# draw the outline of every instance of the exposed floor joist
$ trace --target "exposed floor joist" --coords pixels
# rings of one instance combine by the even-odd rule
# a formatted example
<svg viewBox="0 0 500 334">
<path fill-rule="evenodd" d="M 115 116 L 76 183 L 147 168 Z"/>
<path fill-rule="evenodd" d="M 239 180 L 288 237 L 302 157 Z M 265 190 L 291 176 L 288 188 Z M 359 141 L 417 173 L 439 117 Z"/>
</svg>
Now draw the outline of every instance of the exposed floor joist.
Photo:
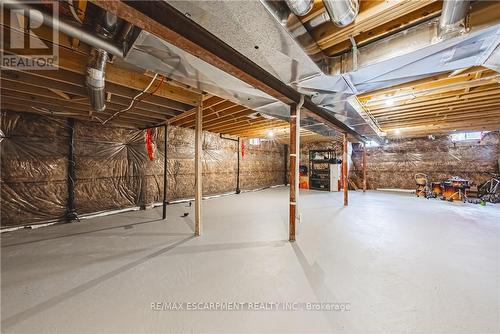
<svg viewBox="0 0 500 334">
<path fill-rule="evenodd" d="M 458 71 L 445 73 L 424 79 L 359 95 L 357 98 L 367 114 L 373 117 L 382 130 L 391 137 L 406 136 L 416 136 L 432 134 L 439 134 L 472 129 L 481 130 L 494 130 L 498 128 L 500 113 L 500 74 L 484 67 L 474 67 Z"/>
</svg>

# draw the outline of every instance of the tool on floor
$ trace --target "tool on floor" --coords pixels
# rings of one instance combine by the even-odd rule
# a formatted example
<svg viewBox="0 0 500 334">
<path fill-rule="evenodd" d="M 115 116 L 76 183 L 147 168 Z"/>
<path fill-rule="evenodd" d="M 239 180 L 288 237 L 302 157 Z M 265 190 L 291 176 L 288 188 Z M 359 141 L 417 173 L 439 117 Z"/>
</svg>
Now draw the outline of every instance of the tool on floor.
<svg viewBox="0 0 500 334">
<path fill-rule="evenodd" d="M 182 216 L 180 217 L 187 217 L 189 214 L 189 212 L 184 212 Z M 188 206 L 187 204 L 186 207 L 190 207 L 192 206 L 192 202 L 188 202 Z"/>
</svg>

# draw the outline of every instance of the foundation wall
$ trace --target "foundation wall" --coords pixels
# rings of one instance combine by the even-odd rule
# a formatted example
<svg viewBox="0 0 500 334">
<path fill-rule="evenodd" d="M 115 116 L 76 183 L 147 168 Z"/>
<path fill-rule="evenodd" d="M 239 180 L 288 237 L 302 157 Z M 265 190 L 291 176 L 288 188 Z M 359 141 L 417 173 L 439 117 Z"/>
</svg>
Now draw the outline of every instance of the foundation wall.
<svg viewBox="0 0 500 334">
<path fill-rule="evenodd" d="M 1 227 L 12 226 L 64 219 L 67 210 L 68 180 L 69 127 L 66 119 L 2 111 L 0 118 L 0 127 L 4 138 L 0 144 L 1 154 Z M 165 134 L 162 127 L 152 130 L 153 148 L 153 161 L 148 156 L 145 141 L 145 131 L 113 127 L 104 127 L 95 123 L 76 121 L 74 128 L 76 177 L 75 184 L 75 201 L 77 214 L 81 214 L 139 206 L 146 207 L 163 200 L 163 167 Z M 203 174 L 203 194 L 210 195 L 236 191 L 237 175 L 238 142 L 221 138 L 218 134 L 203 132 L 202 158 Z M 284 146 L 273 142 L 263 142 L 258 146 L 252 146 L 244 139 L 244 156 L 240 158 L 240 189 L 248 190 L 284 184 Z M 167 192 L 169 201 L 194 197 L 194 130 L 170 126 L 168 132 Z"/>
<path fill-rule="evenodd" d="M 481 184 L 490 178 L 492 173 L 499 173 L 500 143 L 500 131 L 492 131 L 484 135 L 483 139 L 479 141 L 457 142 L 452 142 L 448 135 L 437 137 L 433 140 L 427 138 L 395 139 L 390 140 L 388 144 L 373 148 L 367 148 L 367 189 L 415 189 L 415 181 L 414 177 L 416 173 L 423 173 L 428 175 L 429 181 L 439 182 L 450 177 L 455 176 L 471 180 L 476 184 Z M 362 147 L 358 144 L 353 144 L 351 158 L 349 162 L 349 177 L 360 189 L 362 186 Z M 334 149 L 340 156 L 342 151 L 342 143 L 336 139 L 331 141 L 313 142 L 301 144 L 301 165 L 308 166 L 309 150 L 324 149 Z"/>
<path fill-rule="evenodd" d="M 499 173 L 500 131 L 486 133 L 481 141 L 459 142 L 452 142 L 448 135 L 437 137 L 433 140 L 422 138 L 392 140 L 387 144 L 379 147 L 367 149 L 367 188 L 372 189 L 390 188 L 403 189 L 415 189 L 415 173 L 423 173 L 427 175 L 430 182 L 440 182 L 453 176 L 458 176 L 465 179 L 471 180 L 476 184 L 480 184 L 491 178 L 491 173 Z M 353 151 L 353 161 L 354 165 L 351 171 L 352 179 L 360 185 L 362 174 L 362 148 L 355 145 Z"/>
</svg>

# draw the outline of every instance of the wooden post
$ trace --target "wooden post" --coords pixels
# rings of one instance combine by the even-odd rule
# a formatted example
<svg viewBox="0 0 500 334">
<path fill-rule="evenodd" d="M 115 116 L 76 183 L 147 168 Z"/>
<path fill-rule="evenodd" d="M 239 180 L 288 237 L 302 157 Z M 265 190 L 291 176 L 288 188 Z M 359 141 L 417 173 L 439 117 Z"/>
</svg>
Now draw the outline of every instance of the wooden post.
<svg viewBox="0 0 500 334">
<path fill-rule="evenodd" d="M 299 156 L 298 147 L 300 142 L 300 138 L 298 134 L 300 130 L 300 107 L 293 103 L 290 108 L 290 139 L 289 148 L 290 152 L 289 171 L 290 195 L 289 212 L 289 241 L 296 241 L 296 221 L 298 198 L 298 181 L 299 177 L 298 172 Z"/>
<path fill-rule="evenodd" d="M 202 143 L 203 139 L 202 126 L 203 115 L 202 113 L 203 109 L 202 104 L 203 102 L 200 96 L 196 111 L 195 130 L 195 236 L 201 236 L 201 227 L 202 193 Z"/>
<path fill-rule="evenodd" d="M 347 146 L 348 148 L 347 141 L 347 133 L 343 133 L 343 150 L 342 171 L 343 180 L 344 194 L 344 206 L 348 206 L 348 171 L 347 167 L 348 163 L 348 157 Z"/>
<path fill-rule="evenodd" d="M 363 192 L 366 192 L 367 186 L 367 170 L 366 153 L 366 144 L 364 144 L 363 147 L 363 184 Z"/>
</svg>

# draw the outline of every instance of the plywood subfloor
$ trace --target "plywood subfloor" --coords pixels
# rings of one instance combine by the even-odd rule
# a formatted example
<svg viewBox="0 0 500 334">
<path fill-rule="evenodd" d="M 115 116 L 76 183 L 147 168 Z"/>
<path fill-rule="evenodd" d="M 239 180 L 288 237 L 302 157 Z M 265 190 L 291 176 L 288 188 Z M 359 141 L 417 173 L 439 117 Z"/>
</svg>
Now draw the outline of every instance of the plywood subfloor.
<svg viewBox="0 0 500 334">
<path fill-rule="evenodd" d="M 413 198 L 409 195 L 378 192 L 351 192 L 349 208 L 342 207 L 342 193 L 302 192 L 302 221 L 296 243 L 287 243 L 287 188 L 277 188 L 204 201 L 204 235 L 198 238 L 192 238 L 193 217 L 180 218 L 184 211 L 193 211 L 182 204 L 168 206 L 169 222 L 160 221 L 161 209 L 133 212 L 91 219 L 81 223 L 2 233 L 1 275 L 2 299 L 1 310 L 2 332 L 40 333 L 45 332 L 76 333 L 144 332 L 225 333 L 233 332 L 296 333 L 320 332 L 355 333 L 381 332 L 442 333 L 490 333 L 500 331 L 500 205 L 481 206 Z M 204 312 L 198 311 L 151 311 L 151 302 L 233 302 L 350 302 L 349 312 L 261 311 Z"/>
</svg>

